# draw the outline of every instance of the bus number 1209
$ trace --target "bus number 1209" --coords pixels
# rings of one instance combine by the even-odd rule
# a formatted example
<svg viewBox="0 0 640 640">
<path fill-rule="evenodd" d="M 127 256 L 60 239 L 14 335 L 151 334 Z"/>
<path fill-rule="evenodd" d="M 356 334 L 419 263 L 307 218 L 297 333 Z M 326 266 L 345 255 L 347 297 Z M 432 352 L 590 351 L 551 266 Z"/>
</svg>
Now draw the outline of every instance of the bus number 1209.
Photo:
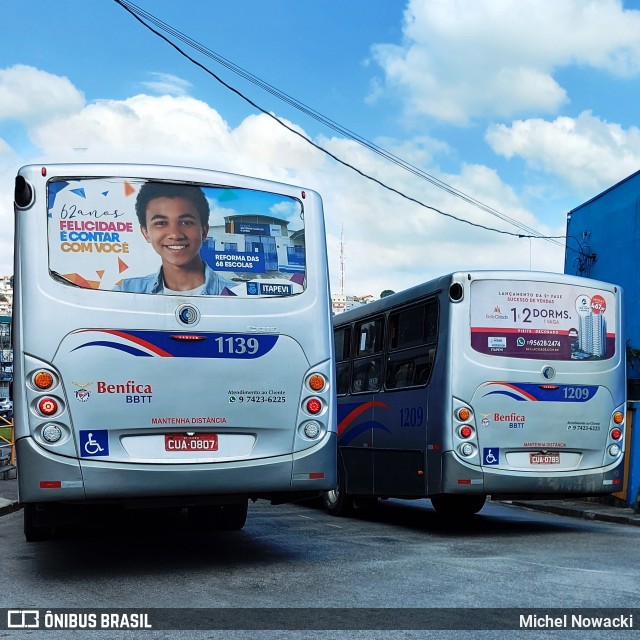
<svg viewBox="0 0 640 640">
<path fill-rule="evenodd" d="M 412 407 L 408 408 L 402 408 L 400 411 L 400 427 L 418 427 L 422 426 L 424 419 L 424 414 L 423 407 Z"/>
<path fill-rule="evenodd" d="M 590 389 L 587 387 L 564 387 L 564 398 L 571 400 L 585 400 L 589 398 L 590 393 Z"/>
</svg>

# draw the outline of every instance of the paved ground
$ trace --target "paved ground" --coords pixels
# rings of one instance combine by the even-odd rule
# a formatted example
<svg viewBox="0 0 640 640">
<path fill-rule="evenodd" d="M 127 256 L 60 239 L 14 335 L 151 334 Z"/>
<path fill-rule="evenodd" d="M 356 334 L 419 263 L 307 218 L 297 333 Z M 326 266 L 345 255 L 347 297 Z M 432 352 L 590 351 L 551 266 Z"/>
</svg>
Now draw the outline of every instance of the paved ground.
<svg viewBox="0 0 640 640">
<path fill-rule="evenodd" d="M 635 526 L 640 526 L 640 513 L 637 508 L 615 506 L 598 502 L 591 500 L 519 500 L 509 501 L 511 504 L 529 509 L 543 511 L 562 515 L 590 520 L 597 520 Z M 18 502 L 17 480 L 15 478 L 15 470 L 2 472 L 2 467 L 0 467 L 0 515 L 12 512 L 20 508 Z M 5 475 L 8 479 L 1 479 Z"/>
</svg>

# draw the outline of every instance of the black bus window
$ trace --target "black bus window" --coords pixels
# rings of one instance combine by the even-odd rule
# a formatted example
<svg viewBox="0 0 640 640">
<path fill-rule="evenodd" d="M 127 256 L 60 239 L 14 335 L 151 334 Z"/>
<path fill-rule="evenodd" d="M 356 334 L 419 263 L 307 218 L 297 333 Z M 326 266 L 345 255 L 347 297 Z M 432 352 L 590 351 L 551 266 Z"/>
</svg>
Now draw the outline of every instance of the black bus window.
<svg viewBox="0 0 640 640">
<path fill-rule="evenodd" d="M 350 332 L 349 327 L 339 329 L 335 330 L 334 335 L 335 356 L 337 362 L 348 360 L 350 353 Z"/>
<path fill-rule="evenodd" d="M 435 348 L 426 348 L 425 346 L 391 354 L 387 363 L 385 383 L 385 388 L 390 390 L 421 386 L 426 385 L 429 381 L 435 355 Z"/>
<path fill-rule="evenodd" d="M 376 391 L 380 388 L 382 364 L 382 358 L 365 358 L 354 362 L 353 367 L 353 375 L 352 392 L 357 393 Z"/>
<path fill-rule="evenodd" d="M 381 366 L 382 362 L 381 358 L 377 358 L 370 361 L 368 371 L 367 390 L 372 391 L 376 391 L 380 389 L 381 375 Z"/>
<path fill-rule="evenodd" d="M 424 330 L 424 340 L 426 344 L 433 344 L 437 342 L 438 328 L 438 304 L 434 301 L 427 304 L 426 308 Z"/>
<path fill-rule="evenodd" d="M 413 360 L 408 361 L 390 362 L 387 365 L 386 387 L 389 389 L 394 389 L 408 387 L 412 386 L 415 368 Z"/>
<path fill-rule="evenodd" d="M 350 379 L 350 366 L 348 362 L 344 362 L 336 365 L 336 391 L 337 395 L 345 395 L 349 393 Z"/>
<path fill-rule="evenodd" d="M 382 351 L 383 324 L 383 318 L 378 318 L 374 320 L 365 322 L 358 326 L 357 331 L 357 339 L 356 356 L 373 355 Z"/>
</svg>

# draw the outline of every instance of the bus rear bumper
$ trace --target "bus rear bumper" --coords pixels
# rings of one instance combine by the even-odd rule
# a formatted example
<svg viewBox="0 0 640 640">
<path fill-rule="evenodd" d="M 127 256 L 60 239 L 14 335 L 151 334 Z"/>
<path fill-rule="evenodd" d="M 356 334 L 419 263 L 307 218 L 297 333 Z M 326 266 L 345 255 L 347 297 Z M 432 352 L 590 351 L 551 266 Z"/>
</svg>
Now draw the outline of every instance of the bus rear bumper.
<svg viewBox="0 0 640 640">
<path fill-rule="evenodd" d="M 271 458 L 218 463 L 188 464 L 174 464 L 170 465 L 110 462 L 88 459 L 79 460 L 53 454 L 41 448 L 29 437 L 16 441 L 18 469 L 19 498 L 21 503 L 48 502 L 107 501 L 122 502 L 150 499 L 174 498 L 173 502 L 180 502 L 179 498 L 193 496 L 220 498 L 230 495 L 261 498 L 291 493 L 311 495 L 336 488 L 336 433 L 330 433 L 318 444 L 301 452 Z M 27 470 L 21 474 L 20 468 Z"/>
<path fill-rule="evenodd" d="M 597 470 L 550 472 L 516 472 L 503 469 L 481 468 L 463 463 L 451 452 L 446 452 L 443 457 L 442 479 L 443 493 L 462 494 L 478 494 L 491 495 L 494 499 L 555 498 L 605 495 L 620 491 L 622 487 L 624 468 L 623 457 L 613 465 Z"/>
</svg>

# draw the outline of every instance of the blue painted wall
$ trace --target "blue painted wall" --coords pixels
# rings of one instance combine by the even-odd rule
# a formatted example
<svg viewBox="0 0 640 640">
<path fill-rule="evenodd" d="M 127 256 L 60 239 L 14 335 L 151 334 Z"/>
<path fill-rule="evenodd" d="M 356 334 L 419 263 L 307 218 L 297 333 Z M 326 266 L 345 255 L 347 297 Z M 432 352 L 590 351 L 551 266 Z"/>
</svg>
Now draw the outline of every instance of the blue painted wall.
<svg viewBox="0 0 640 640">
<path fill-rule="evenodd" d="M 640 349 L 640 171 L 569 212 L 567 220 L 567 248 L 565 254 L 565 273 L 584 276 L 621 285 L 624 291 L 624 327 L 626 338 L 634 348 Z M 640 370 L 630 371 L 630 377 L 640 378 Z M 590 258 L 595 253 L 595 260 Z"/>
<path fill-rule="evenodd" d="M 636 349 L 640 349 L 640 170 L 570 212 L 567 217 L 567 246 L 565 254 L 565 273 L 587 277 L 620 285 L 624 289 L 623 306 L 625 339 Z M 638 403 L 631 404 L 633 417 L 629 450 L 629 471 L 627 477 L 626 504 L 636 504 L 640 484 L 640 413 L 637 409 Z M 627 374 L 630 379 L 640 379 L 640 368 L 627 367 Z"/>
</svg>

